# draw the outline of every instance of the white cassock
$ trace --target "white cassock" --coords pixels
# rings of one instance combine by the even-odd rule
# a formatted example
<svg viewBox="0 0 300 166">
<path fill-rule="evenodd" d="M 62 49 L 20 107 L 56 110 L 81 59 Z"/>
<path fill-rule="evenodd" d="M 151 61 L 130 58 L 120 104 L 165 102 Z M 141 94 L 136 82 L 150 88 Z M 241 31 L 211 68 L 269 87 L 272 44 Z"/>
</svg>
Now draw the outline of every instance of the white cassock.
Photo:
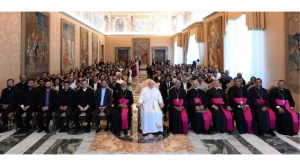
<svg viewBox="0 0 300 166">
<path fill-rule="evenodd" d="M 157 88 L 153 87 L 151 90 L 149 87 L 146 87 L 142 89 L 139 99 L 138 103 L 142 103 L 141 110 L 141 129 L 143 133 L 143 134 L 150 133 L 154 133 L 158 132 L 163 131 L 163 117 L 161 109 L 159 105 L 159 103 L 163 103 L 162 97 L 160 92 Z"/>
<path fill-rule="evenodd" d="M 137 60 L 136 64 L 137 76 L 139 76 L 139 64 Z"/>
</svg>

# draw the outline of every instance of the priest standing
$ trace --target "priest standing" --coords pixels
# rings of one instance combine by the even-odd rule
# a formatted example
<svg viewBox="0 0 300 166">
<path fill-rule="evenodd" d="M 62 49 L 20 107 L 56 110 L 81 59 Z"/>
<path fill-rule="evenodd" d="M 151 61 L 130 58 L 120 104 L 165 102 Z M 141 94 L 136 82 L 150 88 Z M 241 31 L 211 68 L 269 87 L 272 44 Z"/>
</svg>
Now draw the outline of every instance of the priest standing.
<svg viewBox="0 0 300 166">
<path fill-rule="evenodd" d="M 224 91 L 219 87 L 220 85 L 219 80 L 214 80 L 213 86 L 214 87 L 208 90 L 207 90 L 206 94 L 208 106 L 212 114 L 213 122 L 215 130 L 220 132 L 221 134 L 225 131 L 229 133 L 230 133 L 234 130 L 233 119 L 231 112 L 231 108 L 226 97 L 226 95 Z"/>
<path fill-rule="evenodd" d="M 278 133 L 291 136 L 293 135 L 297 135 L 297 134 L 299 130 L 299 116 L 295 111 L 295 103 L 292 96 L 290 91 L 287 89 L 285 89 L 285 81 L 283 80 L 279 80 L 277 84 L 278 86 L 270 91 L 269 97 L 270 97 L 271 108 L 273 109 L 276 115 L 276 120 L 278 128 Z"/>
<path fill-rule="evenodd" d="M 188 116 L 187 107 L 188 105 L 186 92 L 184 89 L 180 88 L 181 84 L 182 83 L 178 80 L 176 80 L 175 83 L 175 88 L 170 89 L 169 94 L 170 115 L 170 123 L 169 127 L 172 133 L 175 134 L 187 134 L 188 132 Z"/>
<path fill-rule="evenodd" d="M 262 80 L 258 77 L 255 81 L 255 87 L 251 88 L 249 91 L 249 96 L 251 100 L 252 104 L 251 108 L 253 111 L 257 120 L 258 134 L 262 136 L 266 133 L 271 134 L 269 135 L 276 136 L 274 130 L 276 126 L 276 117 L 274 111 L 270 108 L 270 104 L 268 95 L 266 89 L 262 87 Z"/>
<path fill-rule="evenodd" d="M 160 91 L 156 88 L 154 87 L 155 83 L 152 79 L 148 83 L 148 87 L 143 88 L 140 95 L 138 102 L 136 105 L 140 109 L 141 117 L 141 129 L 143 133 L 143 137 L 150 133 L 158 134 L 159 133 L 163 131 L 163 120 L 161 108 L 164 107 L 163 100 Z"/>
<path fill-rule="evenodd" d="M 124 133 L 125 137 L 128 133 L 128 131 L 131 127 L 132 117 L 132 112 L 131 107 L 133 103 L 133 96 L 131 91 L 127 89 L 127 86 L 125 82 L 124 81 L 121 85 L 121 90 L 118 91 L 115 98 L 114 103 L 114 109 L 112 110 L 111 117 L 111 126 L 110 130 L 116 135 L 120 136 L 120 131 L 124 131 Z"/>
<path fill-rule="evenodd" d="M 205 132 L 209 133 L 212 129 L 213 128 L 212 121 L 212 115 L 210 111 L 207 107 L 207 102 L 205 93 L 203 90 L 199 89 L 199 82 L 195 80 L 193 82 L 193 88 L 189 90 L 188 89 L 187 96 L 189 103 L 189 109 L 190 113 L 189 118 L 191 122 L 192 127 L 195 133 L 198 134 Z M 198 112 L 202 110 L 205 109 L 205 112 Z"/>
<path fill-rule="evenodd" d="M 234 79 L 234 86 L 230 87 L 228 92 L 228 96 L 230 104 L 233 108 L 234 115 L 234 119 L 235 119 L 238 131 L 240 134 L 249 133 L 253 133 L 257 131 L 257 129 L 255 117 L 250 107 L 251 103 L 251 101 L 249 97 L 247 89 L 242 87 L 241 84 L 241 80 L 237 77 L 235 78 Z"/>
</svg>

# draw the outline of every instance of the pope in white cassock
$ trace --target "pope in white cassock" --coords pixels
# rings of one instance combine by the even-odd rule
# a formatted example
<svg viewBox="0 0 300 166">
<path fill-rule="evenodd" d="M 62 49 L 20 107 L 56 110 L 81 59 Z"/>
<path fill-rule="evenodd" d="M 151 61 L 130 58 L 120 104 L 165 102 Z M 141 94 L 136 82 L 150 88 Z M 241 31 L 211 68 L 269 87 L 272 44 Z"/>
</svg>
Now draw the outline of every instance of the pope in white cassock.
<svg viewBox="0 0 300 166">
<path fill-rule="evenodd" d="M 136 105 L 141 111 L 141 129 L 144 135 L 151 133 L 156 133 L 164 131 L 163 130 L 163 115 L 161 110 L 164 106 L 162 97 L 160 91 L 156 88 L 154 87 L 155 83 L 152 79 L 148 84 L 148 87 L 143 88 L 140 95 L 138 103 Z"/>
</svg>

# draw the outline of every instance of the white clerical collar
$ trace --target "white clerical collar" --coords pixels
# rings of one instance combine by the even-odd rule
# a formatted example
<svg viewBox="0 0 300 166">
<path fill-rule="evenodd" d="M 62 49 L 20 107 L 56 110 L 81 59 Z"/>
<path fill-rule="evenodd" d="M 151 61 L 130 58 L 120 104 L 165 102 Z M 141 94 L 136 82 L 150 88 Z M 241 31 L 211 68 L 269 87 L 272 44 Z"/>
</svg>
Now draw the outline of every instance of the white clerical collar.
<svg viewBox="0 0 300 166">
<path fill-rule="evenodd" d="M 88 88 L 83 88 L 83 91 L 86 91 L 87 89 Z"/>
<path fill-rule="evenodd" d="M 66 93 L 68 90 L 65 90 Z"/>
<path fill-rule="evenodd" d="M 49 91 L 51 89 L 46 89 L 46 91 Z"/>
<path fill-rule="evenodd" d="M 7 88 L 10 90 L 11 90 L 11 88 Z"/>
</svg>

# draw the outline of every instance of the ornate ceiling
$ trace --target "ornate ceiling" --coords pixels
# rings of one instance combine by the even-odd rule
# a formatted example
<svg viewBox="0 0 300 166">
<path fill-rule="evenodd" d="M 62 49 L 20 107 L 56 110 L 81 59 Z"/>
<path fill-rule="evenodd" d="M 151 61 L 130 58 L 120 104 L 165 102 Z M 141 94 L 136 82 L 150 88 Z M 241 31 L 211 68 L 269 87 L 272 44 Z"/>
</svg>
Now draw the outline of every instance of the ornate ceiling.
<svg viewBox="0 0 300 166">
<path fill-rule="evenodd" d="M 196 21 L 202 21 L 203 18 L 213 12 L 170 12 L 158 11 L 132 12 L 120 11 L 118 12 L 63 12 L 70 16 L 71 16 L 89 26 L 106 35 L 131 34 L 149 34 L 168 35 L 172 35 L 178 32 L 185 28 L 192 23 Z"/>
</svg>

